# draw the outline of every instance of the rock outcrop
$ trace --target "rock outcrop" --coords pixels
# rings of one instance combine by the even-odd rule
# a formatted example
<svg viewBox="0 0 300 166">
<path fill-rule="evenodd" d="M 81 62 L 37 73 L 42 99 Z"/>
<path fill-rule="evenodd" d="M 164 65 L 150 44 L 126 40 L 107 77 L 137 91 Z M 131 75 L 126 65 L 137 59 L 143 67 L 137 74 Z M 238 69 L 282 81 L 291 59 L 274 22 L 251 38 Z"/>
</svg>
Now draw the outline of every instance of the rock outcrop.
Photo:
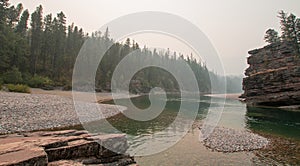
<svg viewBox="0 0 300 166">
<path fill-rule="evenodd" d="M 260 49 L 256 49 L 248 52 L 251 56 L 248 59 L 249 68 L 246 70 L 245 74 L 247 77 L 243 81 L 243 85 L 244 93 L 242 97 L 246 98 L 246 102 L 251 105 L 281 106 L 300 105 L 300 57 L 297 51 L 291 43 L 283 42 L 285 43 L 278 43 L 269 45 L 264 47 Z"/>
<path fill-rule="evenodd" d="M 33 165 L 43 166 L 46 165 L 52 166 L 65 165 L 109 165 L 130 165 L 135 163 L 133 158 L 128 155 L 124 154 L 128 147 L 127 140 L 124 134 L 100 135 L 89 135 L 86 131 L 66 130 L 68 131 L 44 132 L 37 132 L 33 133 L 6 135 L 0 137 L 0 166 Z M 106 148 L 110 146 L 110 150 Z"/>
</svg>

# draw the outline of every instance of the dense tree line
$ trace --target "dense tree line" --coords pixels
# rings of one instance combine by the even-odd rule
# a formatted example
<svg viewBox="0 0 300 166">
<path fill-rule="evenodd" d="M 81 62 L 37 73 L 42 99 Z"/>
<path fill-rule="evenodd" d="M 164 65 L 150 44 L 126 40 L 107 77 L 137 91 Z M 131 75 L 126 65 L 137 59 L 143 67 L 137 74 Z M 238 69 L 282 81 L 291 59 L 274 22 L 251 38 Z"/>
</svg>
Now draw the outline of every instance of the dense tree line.
<svg viewBox="0 0 300 166">
<path fill-rule="evenodd" d="M 193 71 L 201 92 L 210 92 L 211 87 L 210 86 L 209 72 L 206 66 L 197 61 L 192 55 L 186 58 L 181 54 L 167 50 L 151 50 L 144 46 L 144 48 L 140 48 L 139 44 L 127 38 L 123 43 L 115 42 L 109 38 L 108 28 L 103 35 L 99 31 L 94 33 L 87 39 L 82 52 L 80 52 L 86 56 L 81 57 L 80 61 L 84 62 L 81 67 L 82 71 L 77 74 L 81 77 L 84 73 L 88 73 L 93 70 L 91 66 L 98 65 L 93 62 L 104 53 L 104 55 L 101 61 L 96 74 L 96 88 L 100 90 L 111 90 L 111 84 L 113 84 L 120 88 L 119 90 L 126 90 L 126 84 L 123 84 L 130 78 L 129 74 L 136 72 L 135 67 L 141 67 L 143 70 L 138 71 L 130 81 L 130 91 L 134 93 L 146 93 L 154 87 L 161 87 L 170 92 L 178 91 L 179 87 L 177 82 L 173 75 L 166 70 L 156 67 L 144 67 L 150 64 L 155 64 L 155 66 L 163 66 L 181 76 L 185 77 L 186 65 Z M 127 62 L 125 67 L 120 70 L 120 74 L 116 80 L 112 78 L 116 68 L 125 57 L 130 59 Z M 81 82 L 77 83 L 83 86 L 94 80 L 88 77 L 81 80 Z M 181 80 L 187 81 L 192 79 L 190 78 L 181 78 Z"/>
<path fill-rule="evenodd" d="M 1 0 L 0 5 L 0 43 L 0 69 L 2 78 L 5 83 L 21 83 L 32 84 L 34 87 L 35 82 L 48 80 L 49 83 L 61 85 L 70 84 L 72 74 L 72 70 L 74 62 L 79 50 L 87 37 L 82 30 L 73 24 L 66 26 L 66 16 L 62 11 L 55 16 L 49 14 L 43 17 L 43 8 L 41 5 L 37 7 L 35 11 L 30 14 L 28 10 L 23 10 L 23 5 L 19 4 L 16 6 L 9 4 L 8 0 Z M 5 77 L 6 75 L 13 74 L 18 75 L 19 71 L 23 77 L 19 79 L 11 80 Z"/>
<path fill-rule="evenodd" d="M 264 38 L 267 43 L 271 44 L 279 42 L 288 42 L 292 44 L 299 53 L 300 53 L 300 44 L 299 46 L 300 40 L 300 18 L 297 18 L 294 14 L 290 13 L 290 14 L 283 11 L 281 11 L 278 13 L 278 17 L 280 21 L 281 35 L 275 30 L 273 29 L 268 29 Z"/>
<path fill-rule="evenodd" d="M 180 72 L 180 67 L 183 62 L 188 64 L 195 74 L 200 91 L 205 92 L 212 92 L 210 77 L 215 77 L 215 81 L 220 80 L 216 74 L 210 73 L 204 64 L 198 61 L 192 56 L 185 56 L 175 52 L 171 54 L 170 50 L 164 51 L 150 50 L 145 47 L 140 49 L 139 44 L 128 39 L 123 43 L 115 42 L 110 38 L 108 28 L 104 33 L 97 31 L 89 35 L 84 33 L 82 29 L 72 24 L 67 26 L 65 13 L 60 12 L 54 16 L 51 14 L 43 15 L 43 6 L 38 6 L 34 12 L 30 14 L 28 10 L 24 10 L 21 3 L 16 6 L 8 4 L 8 0 L 0 0 L 0 83 L 26 84 L 32 87 L 43 87 L 64 86 L 67 88 L 71 88 L 73 70 L 76 58 L 83 44 L 88 41 L 95 41 L 95 48 L 104 48 L 109 45 L 111 46 L 105 54 L 98 68 L 95 81 L 97 90 L 111 90 L 112 75 L 117 65 L 125 56 L 131 53 L 136 55 L 131 64 L 142 64 L 145 60 L 150 61 L 155 61 L 172 67 Z M 178 91 L 178 84 L 173 76 L 168 72 L 158 68 L 150 67 L 138 72 L 131 81 L 130 90 L 135 93 L 141 93 L 148 92 L 151 88 L 159 86 L 164 88 L 169 91 Z M 223 84 L 225 82 L 219 81 L 217 85 Z"/>
</svg>

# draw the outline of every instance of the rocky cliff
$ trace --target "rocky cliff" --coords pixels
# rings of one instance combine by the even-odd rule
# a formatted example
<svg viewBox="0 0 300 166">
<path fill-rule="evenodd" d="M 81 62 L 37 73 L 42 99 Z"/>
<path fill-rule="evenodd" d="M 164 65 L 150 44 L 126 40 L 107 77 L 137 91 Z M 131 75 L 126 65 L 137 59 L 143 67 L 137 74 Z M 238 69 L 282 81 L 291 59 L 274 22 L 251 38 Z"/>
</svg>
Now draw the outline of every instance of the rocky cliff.
<svg viewBox="0 0 300 166">
<path fill-rule="evenodd" d="M 248 59 L 249 68 L 245 72 L 246 77 L 243 81 L 243 88 L 244 92 L 243 96 L 248 104 L 254 105 L 281 106 L 300 105 L 300 57 L 297 52 L 291 43 L 285 43 L 278 43 L 269 45 L 262 48 L 253 50 L 248 52 L 250 55 Z"/>
</svg>

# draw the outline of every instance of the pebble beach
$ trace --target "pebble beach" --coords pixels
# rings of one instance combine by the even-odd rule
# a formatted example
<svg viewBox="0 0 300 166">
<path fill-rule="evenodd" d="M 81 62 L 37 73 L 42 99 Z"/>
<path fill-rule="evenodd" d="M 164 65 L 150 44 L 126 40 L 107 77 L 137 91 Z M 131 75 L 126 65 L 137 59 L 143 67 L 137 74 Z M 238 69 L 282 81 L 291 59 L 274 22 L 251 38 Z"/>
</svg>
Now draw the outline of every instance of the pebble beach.
<svg viewBox="0 0 300 166">
<path fill-rule="evenodd" d="M 15 132 L 31 131 L 58 128 L 63 128 L 78 125 L 82 122 L 86 122 L 98 120 L 105 118 L 110 117 L 119 113 L 127 108 L 119 106 L 108 105 L 88 102 L 84 102 L 80 103 L 88 107 L 96 106 L 100 108 L 95 111 L 91 112 L 87 111 L 85 115 L 81 115 L 84 113 L 79 112 L 80 116 L 80 120 L 78 114 L 75 110 L 73 100 L 69 97 L 47 94 L 24 94 L 20 93 L 0 92 L 0 134 L 17 133 Z"/>
</svg>

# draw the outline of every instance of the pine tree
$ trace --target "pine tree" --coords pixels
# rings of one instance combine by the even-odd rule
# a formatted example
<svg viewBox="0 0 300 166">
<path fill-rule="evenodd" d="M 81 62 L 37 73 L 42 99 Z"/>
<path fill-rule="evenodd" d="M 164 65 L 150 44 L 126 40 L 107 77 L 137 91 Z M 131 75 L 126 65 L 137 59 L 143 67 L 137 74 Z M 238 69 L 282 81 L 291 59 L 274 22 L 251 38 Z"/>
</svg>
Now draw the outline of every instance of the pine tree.
<svg viewBox="0 0 300 166">
<path fill-rule="evenodd" d="M 9 4 L 8 1 L 10 0 L 0 0 L 0 24 L 4 24 L 6 23 L 7 15 L 8 8 Z"/>
<path fill-rule="evenodd" d="M 8 23 L 10 27 L 14 27 L 19 20 L 19 18 L 23 9 L 23 5 L 21 3 L 16 6 L 18 7 L 11 6 L 8 10 L 7 15 Z"/>
<path fill-rule="evenodd" d="M 296 25 L 296 16 L 292 14 L 289 15 L 283 11 L 280 11 L 279 14 L 280 22 L 282 34 L 281 37 L 283 41 L 286 41 L 296 43 L 297 38 Z"/>
<path fill-rule="evenodd" d="M 44 29 L 42 37 L 41 55 L 41 60 L 40 65 L 42 66 L 41 69 L 44 75 L 50 76 L 49 71 L 50 67 L 49 66 L 50 62 L 50 58 L 54 51 L 53 50 L 53 37 L 52 20 L 52 14 L 49 14 L 45 16 L 44 21 Z"/>
<path fill-rule="evenodd" d="M 297 46 L 298 57 L 299 55 L 300 57 L 300 18 L 297 18 L 296 20 L 296 24 L 295 22 L 296 26 L 295 25 L 296 32 Z"/>
<path fill-rule="evenodd" d="M 22 15 L 19 22 L 18 23 L 16 27 L 16 32 L 20 34 L 24 37 L 25 37 L 27 29 L 28 29 L 28 25 L 29 13 L 27 9 L 22 13 Z"/>
<path fill-rule="evenodd" d="M 104 32 L 104 37 L 105 41 L 108 41 L 110 36 L 108 27 L 107 26 L 105 33 Z"/>
<path fill-rule="evenodd" d="M 296 34 L 298 41 L 297 41 L 299 45 L 300 41 L 300 18 L 297 18 L 296 23 Z"/>
<path fill-rule="evenodd" d="M 266 32 L 266 34 L 264 38 L 264 39 L 267 43 L 272 44 L 276 43 L 280 41 L 280 38 L 278 36 L 278 32 L 273 29 L 268 29 Z"/>
<path fill-rule="evenodd" d="M 281 37 L 281 38 L 283 41 L 287 41 L 288 39 L 288 32 L 287 17 L 287 13 L 285 13 L 285 12 L 281 10 L 279 13 L 278 17 L 280 20 L 280 27 L 282 32 Z"/>
<path fill-rule="evenodd" d="M 292 14 L 290 14 L 287 18 L 287 41 L 288 41 L 292 42 L 296 44 L 297 42 L 296 24 L 296 16 Z"/>
<path fill-rule="evenodd" d="M 282 33 L 282 37 L 281 35 L 282 40 L 288 42 L 293 45 L 293 46 L 298 53 L 299 54 L 300 54 L 300 50 L 299 41 L 300 41 L 299 34 L 298 26 L 299 26 L 297 22 L 299 22 L 294 14 L 292 14 L 288 15 L 288 14 L 282 11 L 280 11 L 279 14 L 280 21 Z"/>
<path fill-rule="evenodd" d="M 38 55 L 40 55 L 41 51 L 42 35 L 43 23 L 42 18 L 43 20 L 42 12 L 43 14 L 43 9 L 41 5 L 37 7 L 35 12 L 31 14 L 31 40 L 30 44 L 31 49 L 30 64 L 31 69 L 30 70 L 32 75 L 35 75 L 36 73 L 37 67 Z"/>
</svg>

